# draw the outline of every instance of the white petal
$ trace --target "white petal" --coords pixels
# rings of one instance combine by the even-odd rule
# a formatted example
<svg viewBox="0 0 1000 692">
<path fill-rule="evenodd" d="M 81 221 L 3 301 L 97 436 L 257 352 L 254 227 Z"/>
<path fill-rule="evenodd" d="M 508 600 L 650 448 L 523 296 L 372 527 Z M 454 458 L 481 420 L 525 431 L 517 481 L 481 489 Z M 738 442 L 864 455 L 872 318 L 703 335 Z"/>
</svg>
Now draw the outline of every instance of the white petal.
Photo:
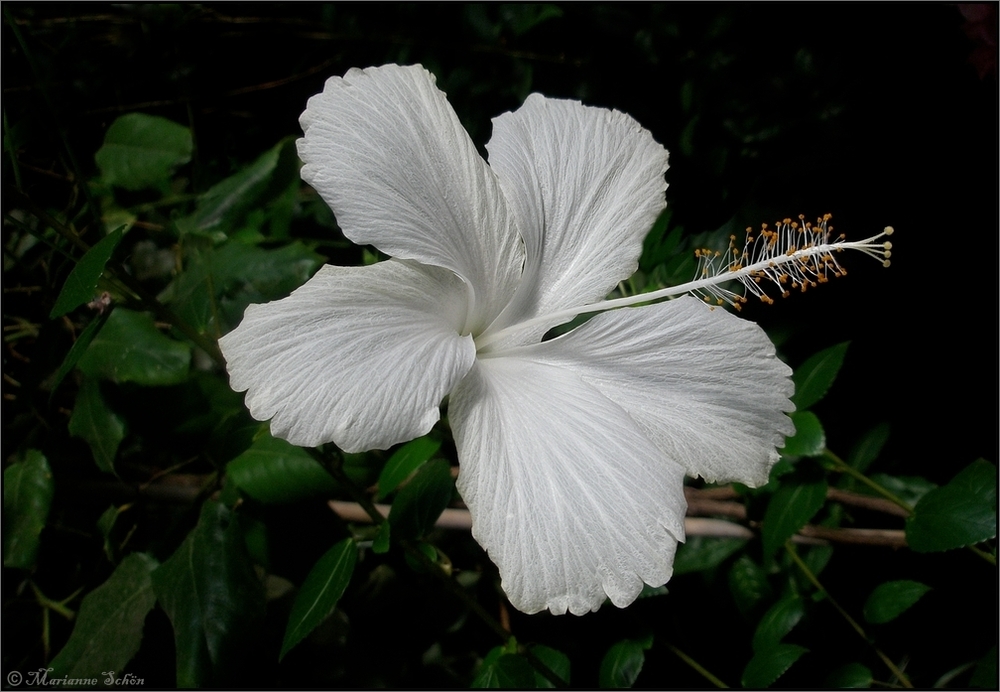
<svg viewBox="0 0 1000 692">
<path fill-rule="evenodd" d="M 247 390 L 246 405 L 257 420 L 271 420 L 271 433 L 303 447 L 333 442 L 348 453 L 386 447 L 426 434 L 438 419 L 440 401 L 468 371 L 476 356 L 471 337 L 458 334 L 466 311 L 463 281 L 447 270 L 392 260 L 365 267 L 336 267 L 328 265 L 286 299 L 248 307 L 240 326 L 220 340 L 234 390 Z"/>
<path fill-rule="evenodd" d="M 619 608 L 630 604 L 641 591 L 643 581 L 658 586 L 669 580 L 677 540 L 683 540 L 683 469 L 666 459 L 620 408 L 577 377 L 573 371 L 521 358 L 481 358 L 450 397 L 449 414 L 461 463 L 457 485 L 472 514 L 474 535 L 500 569 L 503 588 L 513 605 L 527 614 L 549 608 L 552 612 L 581 614 L 598 609 L 607 596 Z"/>
<path fill-rule="evenodd" d="M 478 152 L 431 74 L 419 66 L 388 66 L 350 71 L 342 78 L 329 78 L 322 93 L 311 98 L 300 120 L 306 137 L 298 141 L 298 152 L 305 164 L 300 174 L 328 202 L 346 236 L 358 244 L 371 244 L 391 256 L 449 268 L 465 279 L 475 291 L 474 315 L 465 328 L 480 331 L 498 314 L 514 292 L 524 258 L 521 242 L 495 176 Z"/>
<path fill-rule="evenodd" d="M 795 410 L 789 399 L 793 391 L 789 367 L 776 358 L 773 345 L 759 326 L 688 296 L 665 303 L 602 313 L 565 336 L 517 351 L 556 365 L 575 368 L 581 377 L 623 408 L 668 457 L 685 467 L 690 475 L 720 482 L 738 481 L 753 486 L 765 484 L 786 435 L 795 431 L 785 412 Z"/>
<path fill-rule="evenodd" d="M 643 240 L 665 203 L 667 151 L 633 119 L 622 112 L 585 106 L 576 101 L 554 100 L 533 93 L 519 110 L 494 118 L 494 134 L 488 146 L 490 164 L 496 172 L 516 218 L 526 245 L 525 277 L 514 302 L 494 329 L 560 309 L 583 305 L 603 299 L 617 283 L 635 272 Z"/>
</svg>

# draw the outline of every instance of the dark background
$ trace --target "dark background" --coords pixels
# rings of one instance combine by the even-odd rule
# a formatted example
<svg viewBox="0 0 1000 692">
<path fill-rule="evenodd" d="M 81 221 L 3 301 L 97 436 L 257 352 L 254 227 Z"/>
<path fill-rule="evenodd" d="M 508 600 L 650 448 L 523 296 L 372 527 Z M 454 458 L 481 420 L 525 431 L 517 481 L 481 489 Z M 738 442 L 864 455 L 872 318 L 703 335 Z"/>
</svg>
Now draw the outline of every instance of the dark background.
<svg viewBox="0 0 1000 692">
<path fill-rule="evenodd" d="M 18 151 L 27 194 L 41 204 L 64 205 L 68 186 L 51 172 L 65 170 L 63 136 L 86 176 L 96 172 L 92 156 L 115 117 L 137 109 L 191 126 L 197 142 L 191 190 L 203 189 L 298 129 L 297 117 L 328 76 L 385 62 L 422 63 L 432 70 L 478 146 L 489 140 L 491 116 L 517 108 L 530 91 L 623 110 L 634 117 L 671 151 L 668 196 L 673 223 L 692 233 L 713 230 L 735 218 L 742 227 L 793 215 L 833 212 L 836 229 L 857 240 L 894 225 L 892 268 L 886 269 L 859 255 L 845 258 L 851 275 L 810 293 L 744 312 L 768 329 L 793 367 L 818 350 L 845 340 L 852 342 L 841 377 L 816 410 L 827 430 L 829 447 L 845 455 L 864 432 L 885 420 L 893 431 L 878 470 L 945 482 L 978 457 L 997 462 L 997 118 L 996 5 L 978 9 L 940 4 L 580 4 L 520 9 L 505 5 L 414 4 L 362 5 L 233 4 L 172 6 L 5 3 L 4 11 L 32 52 L 29 62 L 8 22 L 3 29 L 4 148 Z M 747 636 L 727 604 L 671 602 L 665 612 L 638 611 L 662 619 L 683 649 L 690 628 L 689 654 L 718 661 L 718 647 L 733 647 L 734 681 L 746 657 Z M 626 631 L 634 612 L 603 614 L 589 619 L 516 618 L 519 631 L 576 655 L 602 630 Z M 906 642 L 915 660 L 925 648 L 947 658 L 968 649 L 979 633 L 956 631 L 933 642 Z M 830 567 L 848 584 L 848 569 L 904 570 L 884 553 Z M 961 601 L 966 575 L 960 570 L 941 584 L 955 586 L 940 609 L 974 607 Z M 11 171 L 4 155 L 5 213 L 10 207 Z M 907 569 L 937 569 L 912 554 L 902 562 Z M 657 659 L 651 656 L 642 680 L 659 680 Z M 674 677 L 662 684 L 699 684 Z"/>
</svg>

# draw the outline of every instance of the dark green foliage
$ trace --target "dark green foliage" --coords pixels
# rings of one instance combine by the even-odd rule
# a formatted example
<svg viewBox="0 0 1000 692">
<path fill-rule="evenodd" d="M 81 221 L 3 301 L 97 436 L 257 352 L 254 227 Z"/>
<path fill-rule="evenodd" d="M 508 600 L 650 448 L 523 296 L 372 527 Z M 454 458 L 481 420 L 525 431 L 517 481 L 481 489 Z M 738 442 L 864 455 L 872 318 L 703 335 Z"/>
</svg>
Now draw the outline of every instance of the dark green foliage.
<svg viewBox="0 0 1000 692">
<path fill-rule="evenodd" d="M 305 451 L 267 433 L 262 433 L 249 448 L 227 464 L 227 476 L 243 491 L 255 500 L 265 503 L 285 503 L 313 496 L 336 492 L 337 484 L 315 459 Z"/>
<path fill-rule="evenodd" d="M 424 436 L 403 445 L 389 458 L 379 477 L 379 491 L 377 497 L 381 499 L 387 496 L 437 452 L 441 445 L 440 441 L 430 437 Z"/>
<path fill-rule="evenodd" d="M 191 134 L 188 129 L 164 118 L 137 113 L 131 113 L 117 118 L 108 129 L 103 144 L 95 156 L 104 183 L 133 191 L 153 187 L 166 189 L 175 168 L 190 161 L 193 145 Z"/>
<path fill-rule="evenodd" d="M 57 298 L 49 317 L 54 318 L 64 315 L 77 307 L 94 299 L 94 294 L 107 263 L 123 236 L 124 227 L 120 227 L 101 240 L 82 257 L 70 273 Z"/>
<path fill-rule="evenodd" d="M 832 688 L 870 688 L 873 679 L 872 671 L 862 664 L 856 663 L 849 663 L 835 670 L 826 678 L 825 685 Z"/>
<path fill-rule="evenodd" d="M 451 500 L 454 491 L 449 462 L 439 459 L 425 463 L 415 475 L 398 493 L 388 520 L 392 530 L 393 538 L 421 538 L 433 525 L 435 521 Z"/>
<path fill-rule="evenodd" d="M 884 583 L 878 586 L 869 597 L 864 607 L 864 616 L 868 622 L 879 624 L 888 622 L 894 619 L 914 605 L 931 588 L 923 584 L 909 580 L 901 580 Z"/>
<path fill-rule="evenodd" d="M 239 517 L 219 502 L 210 501 L 204 504 L 198 524 L 173 555 L 152 573 L 152 586 L 157 599 L 173 625 L 177 655 L 177 684 L 182 687 L 203 686 L 238 678 L 244 647 L 253 637 L 263 615 L 264 593 L 249 558 Z"/>
<path fill-rule="evenodd" d="M 265 302 L 283 297 L 303 283 L 321 264 L 316 254 L 299 244 L 292 244 L 276 250 L 267 250 L 237 242 L 226 243 L 220 247 L 204 247 L 203 243 L 191 242 L 188 268 L 161 295 L 162 301 L 176 306 L 177 315 L 199 330 L 221 335 L 238 323 L 247 305 L 254 302 Z"/>
<path fill-rule="evenodd" d="M 469 687 L 488 689 L 523 689 L 536 687 L 534 673 L 530 663 L 523 655 L 516 653 L 507 653 L 505 647 L 496 647 L 487 654 L 482 663 L 478 673 Z"/>
<path fill-rule="evenodd" d="M 104 472 L 114 473 L 114 463 L 118 448 L 125 435 L 124 420 L 109 408 L 101 393 L 99 381 L 93 378 L 85 378 L 82 383 L 67 428 L 70 434 L 85 440 L 90 447 L 97 466 Z"/>
<path fill-rule="evenodd" d="M 920 499 L 907 523 L 907 541 L 912 549 L 922 552 L 942 551 L 969 545 L 995 538 L 997 529 L 997 468 L 981 458 L 962 471 L 945 486 L 930 491 Z"/>
<path fill-rule="evenodd" d="M 46 458 L 37 450 L 27 450 L 22 456 L 4 470 L 3 485 L 3 507 L 4 517 L 3 546 L 4 566 L 31 569 L 35 564 L 40 544 L 41 532 L 45 525 L 50 509 L 54 492 L 52 474 Z"/>
<path fill-rule="evenodd" d="M 811 482 L 800 482 L 793 480 L 782 485 L 770 500 L 763 520 L 762 531 L 764 557 L 769 558 L 773 556 L 785 541 L 797 532 L 820 510 L 826 499 L 827 485 L 825 481 Z"/>
<path fill-rule="evenodd" d="M 570 659 L 561 651 L 542 645 L 530 646 L 531 652 L 553 673 L 567 685 L 569 685 L 571 664 Z M 556 688 L 556 684 L 541 674 L 538 670 L 534 670 L 534 687 L 541 689 Z"/>
<path fill-rule="evenodd" d="M 72 634 L 65 646 L 51 662 L 54 678 L 68 676 L 73 678 L 106 679 L 109 671 L 122 671 L 140 648 L 145 619 L 156 603 L 150 574 L 159 566 L 148 554 L 134 553 L 125 558 L 108 580 L 83 599 Z"/>
<path fill-rule="evenodd" d="M 752 645 L 755 651 L 760 652 L 774 647 L 795 627 L 805 614 L 804 603 L 800 597 L 792 595 L 785 597 L 774 604 L 761 619 L 753 638 Z"/>
<path fill-rule="evenodd" d="M 778 644 L 755 654 L 746 668 L 741 679 L 741 684 L 748 689 L 769 687 L 793 665 L 804 654 L 809 651 L 801 646 L 790 644 Z"/>
<path fill-rule="evenodd" d="M 599 678 L 600 688 L 627 688 L 632 687 L 642 670 L 645 660 L 646 652 L 652 645 L 651 637 L 644 640 L 624 640 L 613 645 L 605 655 L 601 663 Z"/>
<path fill-rule="evenodd" d="M 794 435 L 786 439 L 785 447 L 781 451 L 784 457 L 796 457 L 805 456 L 809 457 L 821 455 L 826 446 L 826 437 L 821 423 L 816 415 L 809 411 L 794 411 L 790 416 L 797 430 Z"/>
<path fill-rule="evenodd" d="M 711 569 L 722 563 L 727 558 L 744 547 L 746 543 L 746 539 L 726 539 L 710 538 L 702 536 L 693 536 L 677 549 L 674 564 L 674 574 L 677 575 Z"/>
<path fill-rule="evenodd" d="M 345 539 L 329 550 L 316 564 L 310 572 L 297 595 L 292 609 L 279 656 L 279 660 L 330 615 L 343 594 L 351 578 L 357 558 L 357 548 L 353 540 Z"/>
<path fill-rule="evenodd" d="M 192 349 L 186 344 L 167 337 L 157 330 L 153 320 L 149 315 L 118 307 L 113 312 L 100 332 L 93 338 L 89 347 L 77 364 L 81 372 L 88 376 L 120 383 L 130 382 L 142 385 L 157 386 L 181 383 L 188 377 Z"/>
<path fill-rule="evenodd" d="M 808 409 L 824 397 L 836 378 L 844 361 L 849 343 L 842 343 L 824 350 L 811 357 L 796 370 L 793 377 L 793 381 L 795 385 L 795 393 L 792 400 L 798 410 Z"/>
<path fill-rule="evenodd" d="M 756 608 L 759 603 L 771 595 L 772 590 L 764 570 L 749 555 L 743 554 L 735 561 L 730 569 L 728 576 L 729 587 L 734 601 L 739 610 L 745 614 Z"/>
</svg>

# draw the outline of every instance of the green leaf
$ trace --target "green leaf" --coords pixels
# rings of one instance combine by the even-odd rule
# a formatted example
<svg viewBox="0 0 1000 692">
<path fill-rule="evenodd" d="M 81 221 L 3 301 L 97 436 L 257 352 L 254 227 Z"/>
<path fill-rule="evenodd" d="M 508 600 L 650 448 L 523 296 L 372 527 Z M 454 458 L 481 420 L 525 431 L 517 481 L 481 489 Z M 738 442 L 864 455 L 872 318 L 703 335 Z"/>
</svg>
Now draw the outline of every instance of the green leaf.
<svg viewBox="0 0 1000 692">
<path fill-rule="evenodd" d="M 917 552 L 932 552 L 948 550 L 978 543 L 996 537 L 997 531 L 997 467 L 985 460 L 979 459 L 959 473 L 945 486 L 928 492 L 915 507 L 914 514 L 907 519 L 906 534 L 908 545 Z"/>
<path fill-rule="evenodd" d="M 763 553 L 766 558 L 771 558 L 784 543 L 789 538 L 802 528 L 819 510 L 825 502 L 827 487 L 825 480 L 806 482 L 791 481 L 784 483 L 772 497 L 768 504 L 762 524 Z"/>
<path fill-rule="evenodd" d="M 826 447 L 825 433 L 819 420 L 811 411 L 795 411 L 789 415 L 795 426 L 796 431 L 794 435 L 786 438 L 785 446 L 780 451 L 782 456 L 793 457 L 811 457 L 821 455 Z"/>
<path fill-rule="evenodd" d="M 413 546 L 432 564 L 439 565 L 441 556 L 434 545 L 425 541 L 419 541 Z M 405 554 L 405 559 L 410 568 L 419 573 L 424 573 L 428 572 L 428 568 L 423 562 L 407 551 Z M 384 527 L 389 522 L 383 522 Z"/>
<path fill-rule="evenodd" d="M 599 673 L 599 687 L 604 688 L 632 688 L 641 671 L 645 660 L 645 650 L 649 647 L 643 642 L 632 640 L 623 640 L 612 646 L 602 660 Z"/>
<path fill-rule="evenodd" d="M 149 315 L 117 307 L 112 313 L 100 333 L 95 336 L 87 350 L 78 363 L 80 371 L 92 377 L 111 380 L 117 382 L 133 382 L 143 385 L 165 385 L 181 383 L 187 377 L 191 358 L 191 348 L 160 333 Z"/>
<path fill-rule="evenodd" d="M 176 647 L 177 687 L 188 687 L 224 684 L 244 663 L 243 658 L 258 622 L 263 616 L 264 594 L 248 556 L 238 517 L 221 503 L 210 501 L 203 505 L 199 522 L 175 553 L 152 574 L 154 592 L 173 625 Z"/>
<path fill-rule="evenodd" d="M 912 606 L 931 588 L 917 581 L 902 580 L 883 583 L 874 590 L 866 602 L 863 611 L 865 619 L 870 623 L 881 624 L 893 620 Z"/>
<path fill-rule="evenodd" d="M 103 238 L 86 252 L 69 274 L 49 315 L 50 319 L 62 316 L 79 306 L 93 300 L 99 280 L 109 259 L 123 236 L 125 226 L 121 226 Z"/>
<path fill-rule="evenodd" d="M 767 611 L 761 619 L 754 636 L 752 644 L 755 652 L 759 652 L 778 645 L 783 637 L 789 633 L 798 623 L 805 614 L 803 602 L 801 598 L 795 595 L 788 595 L 777 602 Z"/>
<path fill-rule="evenodd" d="M 54 489 L 51 471 L 44 455 L 37 450 L 31 449 L 24 453 L 23 457 L 3 471 L 3 502 L 4 566 L 31 570 L 36 561 L 40 543 L 40 535 L 46 523 L 51 506 Z"/>
<path fill-rule="evenodd" d="M 470 686 L 474 688 L 515 689 L 535 688 L 534 670 L 529 662 L 522 654 L 502 653 L 491 660 L 487 657 Z"/>
<path fill-rule="evenodd" d="M 193 142 L 189 129 L 164 118 L 137 113 L 130 113 L 117 118 L 108 129 L 102 147 L 96 152 L 95 159 L 105 183 L 134 191 L 150 188 L 166 188 L 175 168 L 190 161 L 193 149 Z"/>
<path fill-rule="evenodd" d="M 79 335 L 60 366 L 52 381 L 50 392 L 50 399 L 63 379 L 76 367 L 80 359 L 88 349 L 94 338 L 104 325 L 114 310 L 113 306 L 91 321 Z"/>
<path fill-rule="evenodd" d="M 765 572 L 752 558 L 745 554 L 738 558 L 730 569 L 728 577 L 729 588 L 740 611 L 745 614 L 750 612 L 761 601 L 770 596 L 771 589 Z"/>
<path fill-rule="evenodd" d="M 441 441 L 428 436 L 424 436 L 411 441 L 403 445 L 391 456 L 380 474 L 378 483 L 379 487 L 377 499 L 381 500 L 393 491 L 415 471 L 434 455 L 441 446 Z"/>
<path fill-rule="evenodd" d="M 234 230 L 241 219 L 250 209 L 259 208 L 287 189 L 290 183 L 298 180 L 298 161 L 293 137 L 280 142 L 252 163 L 213 186 L 201 196 L 194 214 L 177 222 L 182 233 L 196 233 L 207 234 L 220 241 Z"/>
<path fill-rule="evenodd" d="M 746 688 L 765 688 L 770 686 L 782 675 L 804 654 L 808 651 L 805 647 L 789 644 L 780 644 L 757 652 L 745 668 L 741 681 L 742 686 Z"/>
<path fill-rule="evenodd" d="M 869 668 L 859 663 L 851 663 L 839 667 L 830 673 L 823 686 L 829 688 L 850 688 L 861 689 L 870 688 L 873 680 L 872 672 Z"/>
<path fill-rule="evenodd" d="M 830 545 L 814 545 L 800 551 L 800 555 L 807 566 L 813 574 L 817 576 L 822 573 L 832 557 L 834 548 Z"/>
<path fill-rule="evenodd" d="M 643 249 L 640 258 L 640 269 L 645 272 L 650 272 L 657 266 L 673 257 L 682 238 L 681 229 L 675 228 L 668 233 L 669 226 L 672 213 L 672 207 L 668 207 L 659 215 L 643 242 Z"/>
<path fill-rule="evenodd" d="M 888 423 L 881 423 L 873 428 L 861 438 L 851 452 L 847 460 L 848 464 L 863 474 L 878 457 L 882 449 L 888 440 L 890 432 L 890 427 Z"/>
<path fill-rule="evenodd" d="M 332 613 L 350 581 L 357 558 L 357 548 L 353 540 L 349 538 L 338 543 L 320 558 L 309 573 L 293 604 L 279 657 L 279 661 L 295 646 Z"/>
<path fill-rule="evenodd" d="M 795 393 L 791 399 L 798 411 L 804 411 L 822 399 L 834 381 L 842 365 L 849 343 L 845 342 L 824 350 L 807 359 L 793 374 L 793 381 L 795 385 Z"/>
<path fill-rule="evenodd" d="M 678 575 L 711 569 L 719 565 L 728 557 L 746 545 L 747 540 L 739 538 L 720 538 L 704 536 L 691 536 L 678 549 L 675 557 L 673 574 Z"/>
<path fill-rule="evenodd" d="M 527 32 L 539 24 L 550 18 L 563 16 L 563 10 L 556 5 L 547 3 L 531 3 L 506 5 L 502 15 L 515 34 L 519 36 Z"/>
<path fill-rule="evenodd" d="M 71 636 L 64 647 L 51 663 L 53 678 L 106 678 L 108 671 L 121 671 L 139 650 L 146 616 L 156 603 L 152 585 L 151 574 L 158 564 L 155 559 L 143 553 L 134 553 L 125 558 L 106 582 L 87 595 L 82 601 Z"/>
<path fill-rule="evenodd" d="M 529 648 L 532 653 L 568 686 L 570 679 L 570 670 L 571 666 L 569 658 L 562 652 L 543 645 L 536 645 Z M 534 674 L 535 688 L 544 689 L 554 689 L 555 685 L 535 669 Z"/>
<path fill-rule="evenodd" d="M 489 651 L 480 663 L 476 676 L 470 684 L 470 688 L 488 688 L 492 682 L 497 688 L 498 686 L 493 681 L 495 674 L 492 669 L 499 658 L 507 652 L 505 646 L 496 646 Z"/>
<path fill-rule="evenodd" d="M 421 537 L 433 527 L 434 523 L 451 500 L 453 493 L 454 484 L 448 462 L 442 459 L 430 461 L 423 465 L 409 483 L 401 488 L 393 504 L 388 518 L 394 536 L 401 539 Z"/>
<path fill-rule="evenodd" d="M 969 683 L 970 686 L 988 689 L 991 689 L 997 686 L 998 676 L 997 666 L 998 652 L 997 645 L 994 645 L 988 653 L 979 660 L 974 671 Z"/>
<path fill-rule="evenodd" d="M 184 243 L 186 261 L 185 268 L 159 296 L 160 300 L 171 305 L 177 316 L 200 331 L 207 331 L 217 335 L 227 332 L 240 321 L 247 306 L 252 303 L 261 303 L 283 298 L 310 278 L 323 261 L 321 257 L 301 243 L 295 242 L 274 250 L 267 250 L 231 240 L 220 247 L 212 247 L 203 240 L 195 239 Z"/>
<path fill-rule="evenodd" d="M 110 562 L 115 562 L 117 559 L 117 548 L 112 541 L 112 533 L 117 522 L 119 516 L 128 510 L 132 505 L 128 504 L 119 507 L 112 505 L 101 514 L 96 523 L 97 527 L 103 538 L 103 546 L 105 554 Z"/>
<path fill-rule="evenodd" d="M 870 476 L 871 480 L 894 494 L 898 497 L 912 506 L 916 505 L 924 495 L 938 487 L 936 484 L 922 477 L 912 476 L 897 476 L 881 473 L 877 473 Z M 880 496 L 865 484 L 857 484 L 856 489 L 859 493 Z"/>
<path fill-rule="evenodd" d="M 286 503 L 308 497 L 333 494 L 338 488 L 338 484 L 308 452 L 283 440 L 265 434 L 256 439 L 251 447 L 227 464 L 226 471 L 229 479 L 250 496 L 263 503 Z"/>
<path fill-rule="evenodd" d="M 391 544 L 391 527 L 388 520 L 379 524 L 375 537 L 372 543 L 372 551 L 377 554 L 385 554 L 390 550 Z"/>
<path fill-rule="evenodd" d="M 118 448 L 125 435 L 125 424 L 119 416 L 109 409 L 101 393 L 99 380 L 85 377 L 80 387 L 68 426 L 71 436 L 85 440 L 89 446 L 98 468 L 107 473 L 115 473 L 114 464 Z"/>
</svg>

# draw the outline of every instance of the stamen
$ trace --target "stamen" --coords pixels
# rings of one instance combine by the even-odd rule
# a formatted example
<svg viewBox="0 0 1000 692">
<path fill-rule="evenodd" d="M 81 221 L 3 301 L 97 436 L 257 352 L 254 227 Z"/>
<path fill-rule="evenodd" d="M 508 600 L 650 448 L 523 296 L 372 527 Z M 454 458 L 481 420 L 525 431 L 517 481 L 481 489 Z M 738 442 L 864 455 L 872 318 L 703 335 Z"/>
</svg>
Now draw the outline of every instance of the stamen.
<svg viewBox="0 0 1000 692">
<path fill-rule="evenodd" d="M 550 328 L 569 321 L 579 315 L 593 313 L 650 302 L 688 293 L 697 295 L 714 308 L 728 303 L 738 310 L 746 303 L 748 293 L 771 305 L 774 301 L 765 291 L 769 283 L 777 287 L 782 297 L 788 297 L 792 290 L 804 291 L 848 274 L 834 256 L 846 250 L 857 250 L 880 261 L 884 267 L 889 267 L 892 245 L 887 239 L 895 230 L 887 225 L 881 233 L 859 241 L 847 241 L 842 234 L 831 243 L 830 236 L 833 231 L 830 214 L 825 214 L 813 224 L 800 215 L 797 222 L 787 218 L 776 224 L 772 231 L 766 223 L 756 232 L 748 228 L 742 248 L 738 247 L 735 235 L 731 236 L 728 249 L 724 252 L 702 249 L 696 251 L 698 267 L 695 279 L 687 283 L 650 292 L 601 302 L 542 315 L 495 332 L 488 331 L 475 340 L 481 354 L 502 338 L 530 326 L 544 325 Z M 742 295 L 724 286 L 736 280 L 745 288 Z"/>
<path fill-rule="evenodd" d="M 891 242 L 878 242 L 893 233 L 892 227 L 886 227 L 881 234 L 859 241 L 848 242 L 841 234 L 832 244 L 829 239 L 833 231 L 830 214 L 825 214 L 813 224 L 800 215 L 797 222 L 787 218 L 777 222 L 773 231 L 765 223 L 757 233 L 748 227 L 742 249 L 737 246 L 736 235 L 731 236 L 727 251 L 695 250 L 698 261 L 697 279 L 730 279 L 739 281 L 746 291 L 741 295 L 714 283 L 693 288 L 692 292 L 703 297 L 709 303 L 728 303 L 738 310 L 747 301 L 746 294 L 752 295 L 769 304 L 774 301 L 765 291 L 767 281 L 774 284 L 782 297 L 790 296 L 790 289 L 803 291 L 847 274 L 833 255 L 847 249 L 858 250 L 882 262 L 885 267 L 890 266 Z"/>
</svg>

